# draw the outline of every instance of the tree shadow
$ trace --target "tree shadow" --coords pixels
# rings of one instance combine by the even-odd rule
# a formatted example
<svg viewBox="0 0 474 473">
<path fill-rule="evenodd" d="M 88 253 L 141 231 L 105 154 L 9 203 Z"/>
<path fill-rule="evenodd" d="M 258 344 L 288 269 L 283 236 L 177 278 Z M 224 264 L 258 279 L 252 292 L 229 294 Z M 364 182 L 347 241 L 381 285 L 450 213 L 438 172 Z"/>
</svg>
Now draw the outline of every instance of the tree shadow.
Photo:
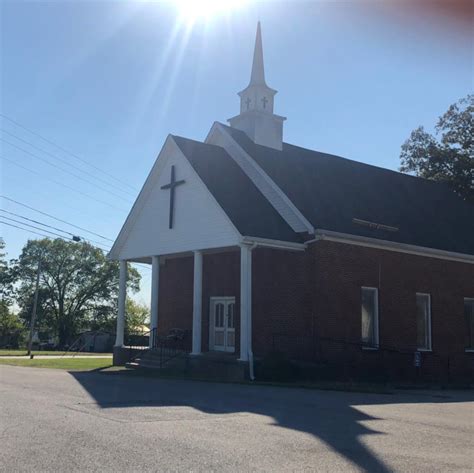
<svg viewBox="0 0 474 473">
<path fill-rule="evenodd" d="M 273 418 L 275 426 L 310 434 L 324 442 L 333 450 L 363 470 L 370 472 L 392 472 L 389 466 L 363 443 L 362 437 L 369 435 L 386 435 L 362 424 L 368 421 L 384 420 L 366 414 L 354 407 L 367 404 L 390 404 L 395 403 L 394 396 L 387 394 L 346 393 L 342 392 L 266 386 L 231 384 L 183 380 L 120 375 L 107 375 L 91 372 L 70 372 L 73 376 L 102 409 L 140 407 L 168 407 L 187 406 L 208 414 L 253 413 Z M 466 391 L 457 393 L 455 397 L 430 395 L 406 394 L 406 403 L 464 402 L 474 400 L 474 393 Z"/>
</svg>

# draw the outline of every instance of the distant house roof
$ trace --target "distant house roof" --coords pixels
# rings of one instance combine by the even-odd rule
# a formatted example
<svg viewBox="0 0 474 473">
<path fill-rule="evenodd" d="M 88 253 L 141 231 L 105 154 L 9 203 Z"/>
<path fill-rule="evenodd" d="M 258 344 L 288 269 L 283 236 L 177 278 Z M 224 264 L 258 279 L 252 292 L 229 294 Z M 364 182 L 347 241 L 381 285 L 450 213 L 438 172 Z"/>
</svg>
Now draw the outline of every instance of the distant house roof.
<svg viewBox="0 0 474 473">
<path fill-rule="evenodd" d="M 225 126 L 233 138 L 258 164 L 274 181 L 315 228 L 325 230 L 466 254 L 474 254 L 474 206 L 466 202 L 443 184 L 331 155 L 298 147 L 285 143 L 280 151 L 253 143 L 244 132 Z"/>
<path fill-rule="evenodd" d="M 207 144 L 177 136 L 172 136 L 176 143 L 214 197 L 240 233 L 244 236 L 249 236 L 283 241 L 300 242 L 301 238 L 291 228 L 224 149 L 218 146 Z"/>
</svg>

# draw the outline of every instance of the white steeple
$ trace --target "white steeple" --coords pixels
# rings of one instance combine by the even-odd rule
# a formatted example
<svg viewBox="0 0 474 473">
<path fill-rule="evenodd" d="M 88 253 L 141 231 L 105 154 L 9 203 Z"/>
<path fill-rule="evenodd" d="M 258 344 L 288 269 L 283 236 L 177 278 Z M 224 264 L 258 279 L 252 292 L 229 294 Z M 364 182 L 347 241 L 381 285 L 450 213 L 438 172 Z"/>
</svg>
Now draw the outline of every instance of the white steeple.
<svg viewBox="0 0 474 473">
<path fill-rule="evenodd" d="M 267 86 L 265 79 L 262 42 L 260 22 L 258 22 L 252 68 L 250 82 L 248 86 L 238 94 L 240 97 L 240 114 L 228 120 L 231 127 L 239 129 L 245 132 L 255 143 L 281 150 L 282 146 L 283 122 L 286 118 L 273 114 L 274 101 L 274 97 L 277 91 Z"/>
<path fill-rule="evenodd" d="M 263 51 L 261 33 L 261 26 L 259 21 L 257 27 L 256 43 L 255 44 L 253 62 L 252 66 L 251 79 L 250 84 L 265 84 L 264 70 L 263 55 Z"/>
</svg>

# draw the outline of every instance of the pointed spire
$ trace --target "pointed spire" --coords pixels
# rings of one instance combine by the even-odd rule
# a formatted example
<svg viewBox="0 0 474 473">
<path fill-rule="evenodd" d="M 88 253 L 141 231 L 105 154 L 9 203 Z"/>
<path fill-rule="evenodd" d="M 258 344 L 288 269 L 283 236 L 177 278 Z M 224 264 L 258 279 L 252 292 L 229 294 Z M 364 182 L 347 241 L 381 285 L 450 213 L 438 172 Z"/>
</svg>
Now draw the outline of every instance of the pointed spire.
<svg viewBox="0 0 474 473">
<path fill-rule="evenodd" d="M 252 69 L 251 74 L 250 85 L 259 84 L 265 84 L 264 66 L 263 57 L 263 52 L 260 21 L 258 22 L 257 29 L 255 45 L 253 61 Z"/>
<path fill-rule="evenodd" d="M 246 88 L 238 93 L 240 100 L 240 114 L 228 120 L 232 128 L 238 129 L 246 133 L 255 143 L 282 151 L 283 123 L 287 118 L 273 114 L 274 104 L 274 97 L 277 91 L 269 87 L 265 82 L 261 28 L 260 22 L 258 22 L 252 68 L 250 82 Z"/>
</svg>

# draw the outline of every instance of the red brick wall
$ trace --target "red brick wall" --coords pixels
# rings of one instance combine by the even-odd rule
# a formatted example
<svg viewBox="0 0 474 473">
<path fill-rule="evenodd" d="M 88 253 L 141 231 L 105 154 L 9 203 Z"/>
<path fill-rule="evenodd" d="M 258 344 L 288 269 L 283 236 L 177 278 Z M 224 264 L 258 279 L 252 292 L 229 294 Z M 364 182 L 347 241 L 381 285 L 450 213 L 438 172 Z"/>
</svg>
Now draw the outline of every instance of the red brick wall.
<svg viewBox="0 0 474 473">
<path fill-rule="evenodd" d="M 252 268 L 252 292 L 253 300 L 252 307 L 253 329 L 252 345 L 255 356 L 262 356 L 275 349 L 287 352 L 290 356 L 294 356 L 301 351 L 308 357 L 313 348 L 306 343 L 300 337 L 314 333 L 314 327 L 312 313 L 312 287 L 314 287 L 314 271 L 310 254 L 306 252 L 283 251 L 275 249 L 258 248 L 253 251 Z"/>
<path fill-rule="evenodd" d="M 193 292 L 193 256 L 187 256 L 185 257 L 166 259 L 164 264 L 160 265 L 159 286 L 158 330 L 158 335 L 167 335 L 172 328 L 178 328 L 192 332 Z M 191 336 L 188 336 L 186 345 L 188 350 L 191 350 Z"/>
<path fill-rule="evenodd" d="M 474 297 L 474 265 L 325 241 L 311 244 L 306 252 L 298 252 L 259 248 L 253 251 L 252 275 L 253 349 L 256 356 L 263 356 L 275 349 L 286 352 L 292 357 L 310 361 L 317 361 L 352 372 L 364 372 L 385 373 L 391 377 L 414 377 L 417 373 L 412 363 L 416 347 L 416 292 L 431 293 L 433 353 L 423 353 L 420 376 L 436 379 L 449 375 L 454 378 L 474 377 L 474 353 L 465 353 L 466 333 L 463 309 L 463 297 Z M 164 333 L 175 327 L 192 330 L 193 257 L 168 259 L 160 269 L 159 332 Z M 203 260 L 203 305 L 202 350 L 208 351 L 209 323 L 209 301 L 211 296 L 236 296 L 236 354 L 239 355 L 240 327 L 240 251 L 231 251 L 226 253 L 206 254 Z M 379 341 L 382 349 L 375 351 L 365 351 L 359 345 L 361 333 L 361 286 L 377 287 L 379 291 Z"/>
<path fill-rule="evenodd" d="M 323 241 L 313 244 L 308 251 L 314 256 L 316 271 L 314 311 L 318 336 L 360 341 L 361 327 L 360 302 L 361 286 L 370 286 L 379 288 L 379 342 L 382 348 L 393 347 L 405 354 L 384 350 L 369 352 L 356 347 L 349 350 L 345 345 L 344 356 L 351 357 L 352 363 L 376 369 L 388 368 L 396 376 L 416 375 L 413 365 L 413 354 L 416 349 L 416 292 L 431 293 L 432 345 L 433 353 L 422 353 L 421 374 L 427 378 L 456 377 L 474 376 L 474 354 L 465 353 L 466 333 L 463 309 L 463 298 L 474 295 L 474 265 L 351 245 Z M 323 357 L 336 357 L 342 350 L 338 343 L 322 343 Z"/>
</svg>

